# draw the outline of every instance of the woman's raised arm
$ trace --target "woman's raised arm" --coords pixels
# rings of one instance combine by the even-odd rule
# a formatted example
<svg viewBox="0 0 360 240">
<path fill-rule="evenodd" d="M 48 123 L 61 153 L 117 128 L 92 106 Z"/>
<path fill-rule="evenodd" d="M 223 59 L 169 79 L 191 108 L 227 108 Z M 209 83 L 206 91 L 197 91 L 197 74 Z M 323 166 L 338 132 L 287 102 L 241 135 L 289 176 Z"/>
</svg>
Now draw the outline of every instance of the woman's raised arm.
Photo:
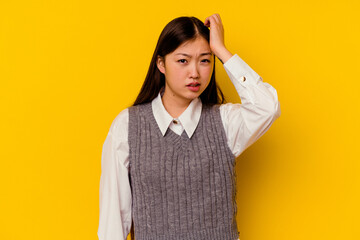
<svg viewBox="0 0 360 240">
<path fill-rule="evenodd" d="M 251 145 L 263 135 L 269 128 L 272 124 L 281 114 L 280 105 L 278 99 L 277 92 L 274 87 L 267 83 L 262 81 L 262 78 L 253 70 L 236 54 L 223 65 L 225 69 L 236 89 L 241 99 L 241 104 L 236 104 L 228 103 L 220 106 L 220 111 L 225 130 L 228 140 L 228 144 L 233 153 L 237 158 L 243 151 Z"/>
</svg>

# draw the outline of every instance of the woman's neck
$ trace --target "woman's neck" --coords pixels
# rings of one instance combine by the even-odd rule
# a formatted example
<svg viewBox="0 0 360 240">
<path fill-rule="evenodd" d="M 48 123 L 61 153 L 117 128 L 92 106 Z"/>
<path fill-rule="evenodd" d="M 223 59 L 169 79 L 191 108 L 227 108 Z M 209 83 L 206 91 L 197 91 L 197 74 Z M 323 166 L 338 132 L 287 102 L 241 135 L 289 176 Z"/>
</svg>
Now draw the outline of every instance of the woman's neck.
<svg viewBox="0 0 360 240">
<path fill-rule="evenodd" d="M 170 96 L 165 93 L 164 94 L 162 97 L 162 102 L 167 112 L 174 118 L 178 118 L 187 108 L 191 102 L 191 100 L 181 99 L 180 99 L 175 96 Z"/>
</svg>

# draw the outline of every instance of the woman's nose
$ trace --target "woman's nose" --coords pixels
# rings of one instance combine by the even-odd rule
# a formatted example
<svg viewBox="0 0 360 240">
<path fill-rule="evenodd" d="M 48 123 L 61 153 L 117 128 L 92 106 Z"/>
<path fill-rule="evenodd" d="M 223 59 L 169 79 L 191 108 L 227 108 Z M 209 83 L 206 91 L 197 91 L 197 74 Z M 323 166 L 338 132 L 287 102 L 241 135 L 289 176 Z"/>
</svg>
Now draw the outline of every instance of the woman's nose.
<svg viewBox="0 0 360 240">
<path fill-rule="evenodd" d="M 193 64 L 191 67 L 190 72 L 190 77 L 193 78 L 199 78 L 199 73 L 197 64 Z"/>
</svg>

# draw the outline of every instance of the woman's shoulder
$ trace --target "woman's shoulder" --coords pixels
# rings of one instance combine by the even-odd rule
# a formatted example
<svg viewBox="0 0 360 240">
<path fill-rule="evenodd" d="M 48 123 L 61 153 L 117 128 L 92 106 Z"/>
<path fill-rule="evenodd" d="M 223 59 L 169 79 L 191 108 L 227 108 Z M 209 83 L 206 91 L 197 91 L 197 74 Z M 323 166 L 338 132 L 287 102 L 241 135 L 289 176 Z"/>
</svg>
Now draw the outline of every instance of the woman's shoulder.
<svg viewBox="0 0 360 240">
<path fill-rule="evenodd" d="M 141 114 L 147 114 L 148 111 L 144 111 L 144 107 L 145 107 L 149 108 L 149 104 L 151 104 L 152 103 L 147 103 L 145 104 L 133 105 L 122 110 L 115 118 L 112 123 L 110 128 L 110 132 L 115 137 L 124 139 L 125 136 L 127 140 L 128 129 L 129 127 L 129 120 L 132 116 L 132 119 L 141 112 Z"/>
<path fill-rule="evenodd" d="M 128 113 L 130 121 L 131 121 L 137 117 L 142 116 L 148 116 L 151 112 L 152 106 L 152 102 L 148 102 L 140 104 L 137 105 L 133 105 L 128 108 Z"/>
<path fill-rule="evenodd" d="M 123 124 L 128 122 L 128 116 L 129 108 L 126 108 L 124 109 L 117 115 L 113 121 L 114 128 L 118 128 L 122 126 Z"/>
<path fill-rule="evenodd" d="M 129 112 L 129 107 L 124 109 L 114 118 L 110 127 L 109 133 L 110 133 L 117 139 L 122 140 L 126 140 L 127 138 L 128 126 L 129 116 L 128 118 Z"/>
</svg>

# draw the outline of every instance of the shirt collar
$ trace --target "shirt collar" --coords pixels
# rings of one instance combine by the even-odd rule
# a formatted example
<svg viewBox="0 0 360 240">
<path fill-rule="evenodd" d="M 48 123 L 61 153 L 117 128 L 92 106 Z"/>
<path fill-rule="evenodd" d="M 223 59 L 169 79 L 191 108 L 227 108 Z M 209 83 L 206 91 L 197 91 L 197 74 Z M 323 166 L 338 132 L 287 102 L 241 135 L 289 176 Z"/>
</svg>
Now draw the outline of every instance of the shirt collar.
<svg viewBox="0 0 360 240">
<path fill-rule="evenodd" d="M 198 98 L 194 98 L 191 102 L 187 108 L 178 118 L 180 122 L 183 126 L 189 138 L 192 136 L 199 122 L 200 116 L 201 116 L 202 104 L 201 100 Z M 162 94 L 161 90 L 158 95 L 152 102 L 152 108 L 155 119 L 163 136 L 164 136 L 166 132 L 174 118 L 167 112 L 162 102 Z"/>
</svg>

